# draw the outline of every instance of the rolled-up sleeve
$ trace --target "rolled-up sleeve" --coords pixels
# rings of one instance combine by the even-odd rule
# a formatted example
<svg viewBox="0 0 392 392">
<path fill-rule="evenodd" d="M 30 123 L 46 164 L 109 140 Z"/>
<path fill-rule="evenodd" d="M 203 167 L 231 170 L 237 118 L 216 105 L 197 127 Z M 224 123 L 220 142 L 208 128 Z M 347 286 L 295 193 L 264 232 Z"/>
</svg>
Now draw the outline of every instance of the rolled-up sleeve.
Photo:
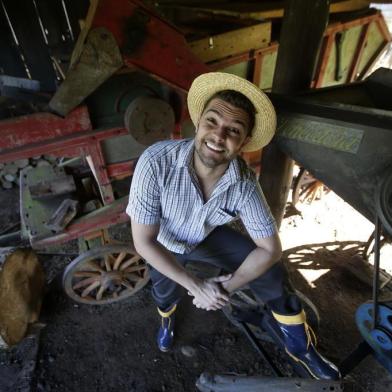
<svg viewBox="0 0 392 392">
<path fill-rule="evenodd" d="M 275 234 L 277 231 L 276 223 L 274 218 L 266 201 L 260 186 L 257 181 L 254 187 L 250 192 L 250 196 L 243 203 L 239 212 L 240 217 L 249 234 L 253 239 L 257 239 L 269 237 Z"/>
<path fill-rule="evenodd" d="M 126 212 L 130 217 L 130 218 L 138 223 L 148 225 L 159 224 L 161 216 L 160 199 L 160 190 L 158 182 L 157 164 L 147 149 L 141 156 L 138 161 L 133 176 L 130 190 L 128 206 L 127 205 Z"/>
</svg>

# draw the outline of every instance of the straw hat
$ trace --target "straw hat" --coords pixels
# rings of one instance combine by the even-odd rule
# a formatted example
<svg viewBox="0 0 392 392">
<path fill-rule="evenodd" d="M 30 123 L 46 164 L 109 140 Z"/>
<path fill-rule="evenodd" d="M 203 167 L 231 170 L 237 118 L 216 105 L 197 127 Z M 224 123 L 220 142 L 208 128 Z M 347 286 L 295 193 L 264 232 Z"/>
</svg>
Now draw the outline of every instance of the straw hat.
<svg viewBox="0 0 392 392">
<path fill-rule="evenodd" d="M 251 133 L 252 136 L 249 142 L 243 147 L 242 151 L 249 152 L 258 150 L 268 144 L 273 137 L 276 127 L 276 114 L 273 105 L 267 96 L 254 84 L 242 78 L 232 74 L 217 72 L 210 72 L 198 76 L 193 82 L 188 93 L 188 108 L 191 119 L 196 127 L 207 102 L 210 97 L 216 93 L 223 90 L 234 90 L 239 92 L 246 96 L 253 104 L 256 110 L 254 127 Z"/>
</svg>

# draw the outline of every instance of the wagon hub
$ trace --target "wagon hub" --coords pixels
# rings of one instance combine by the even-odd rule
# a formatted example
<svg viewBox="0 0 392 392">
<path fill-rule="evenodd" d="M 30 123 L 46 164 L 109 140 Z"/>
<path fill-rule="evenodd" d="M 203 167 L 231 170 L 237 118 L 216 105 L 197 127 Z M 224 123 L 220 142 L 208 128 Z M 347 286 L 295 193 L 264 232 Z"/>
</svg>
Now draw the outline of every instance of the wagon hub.
<svg viewBox="0 0 392 392">
<path fill-rule="evenodd" d="M 123 273 L 120 271 L 108 271 L 110 272 L 106 272 L 102 273 L 101 280 L 100 278 L 101 284 L 102 285 L 108 287 L 109 287 L 114 284 L 121 284 L 121 282 L 123 278 Z"/>
</svg>

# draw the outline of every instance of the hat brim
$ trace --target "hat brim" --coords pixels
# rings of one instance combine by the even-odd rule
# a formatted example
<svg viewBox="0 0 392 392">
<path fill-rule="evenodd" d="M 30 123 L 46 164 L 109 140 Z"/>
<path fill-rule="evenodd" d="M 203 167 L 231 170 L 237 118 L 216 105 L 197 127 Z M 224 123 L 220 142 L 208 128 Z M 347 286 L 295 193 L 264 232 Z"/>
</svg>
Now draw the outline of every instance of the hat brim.
<svg viewBox="0 0 392 392">
<path fill-rule="evenodd" d="M 247 144 L 242 148 L 242 152 L 249 152 L 259 150 L 270 142 L 276 130 L 276 114 L 273 105 L 267 96 L 255 85 L 247 80 L 232 74 L 217 72 L 211 72 L 200 75 L 194 80 L 188 93 L 187 104 L 188 102 L 188 110 L 192 121 L 196 127 L 204 110 L 207 101 L 217 92 L 225 90 L 234 90 L 243 94 L 252 102 L 256 110 L 254 127 L 251 133 L 251 138 Z"/>
</svg>

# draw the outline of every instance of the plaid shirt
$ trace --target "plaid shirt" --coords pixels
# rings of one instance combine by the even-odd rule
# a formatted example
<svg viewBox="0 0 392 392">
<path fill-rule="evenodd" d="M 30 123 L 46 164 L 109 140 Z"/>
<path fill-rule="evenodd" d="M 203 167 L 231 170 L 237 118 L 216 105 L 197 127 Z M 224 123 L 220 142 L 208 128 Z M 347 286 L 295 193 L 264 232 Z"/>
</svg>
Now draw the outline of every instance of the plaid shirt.
<svg viewBox="0 0 392 392">
<path fill-rule="evenodd" d="M 137 223 L 148 225 L 160 224 L 158 241 L 170 251 L 181 254 L 188 253 L 204 240 L 212 230 L 218 226 L 223 225 L 237 218 L 241 219 L 251 237 L 257 239 L 272 236 L 276 231 L 276 225 L 255 175 L 240 158 L 231 161 L 227 170 L 217 183 L 209 200 L 205 203 L 193 166 L 194 141 L 189 140 L 159 142 L 146 149 L 139 159 L 134 173 L 126 213 Z"/>
</svg>

